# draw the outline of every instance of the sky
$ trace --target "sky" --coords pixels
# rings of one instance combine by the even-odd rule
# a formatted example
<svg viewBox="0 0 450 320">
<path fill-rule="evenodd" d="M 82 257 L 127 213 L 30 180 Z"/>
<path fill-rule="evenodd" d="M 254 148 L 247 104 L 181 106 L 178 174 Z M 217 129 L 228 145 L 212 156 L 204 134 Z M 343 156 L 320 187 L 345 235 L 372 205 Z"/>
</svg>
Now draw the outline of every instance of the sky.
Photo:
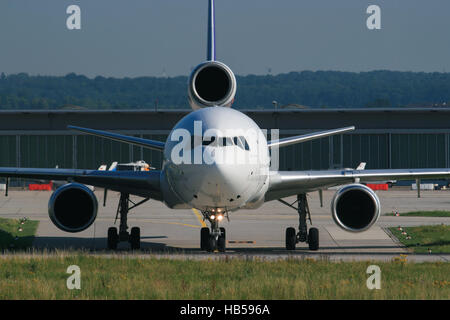
<svg viewBox="0 0 450 320">
<path fill-rule="evenodd" d="M 229 65 L 237 75 L 260 74 L 275 74 L 307 70 L 332 70 L 357 72 L 375 70 L 450 72 L 450 43 L 449 30 L 450 1 L 446 0 L 222 0 L 216 0 L 216 17 L 217 59 Z M 171 76 L 188 75 L 192 69 L 206 58 L 207 0 L 0 0 L 0 71 L 8 74 L 24 72 L 34 75 L 63 75 L 73 72 L 91 77 L 99 76 L 112 77 Z M 67 9 L 71 5 L 78 5 L 81 10 L 81 30 L 69 30 L 66 25 Z M 381 10 L 381 30 L 368 30 L 366 22 L 370 15 L 365 12 L 370 5 L 378 5 Z"/>
</svg>

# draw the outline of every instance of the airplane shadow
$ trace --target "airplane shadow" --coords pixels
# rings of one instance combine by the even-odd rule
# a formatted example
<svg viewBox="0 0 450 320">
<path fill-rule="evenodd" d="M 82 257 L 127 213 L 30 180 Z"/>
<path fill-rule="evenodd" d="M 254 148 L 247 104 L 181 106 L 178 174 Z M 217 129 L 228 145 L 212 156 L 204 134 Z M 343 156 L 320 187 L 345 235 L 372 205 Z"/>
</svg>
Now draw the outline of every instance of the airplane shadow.
<svg viewBox="0 0 450 320">
<path fill-rule="evenodd" d="M 107 251 L 107 237 L 88 238 L 66 237 L 41 237 L 37 236 L 34 240 L 32 250 L 36 252 L 42 251 L 49 252 L 65 250 L 77 250 L 90 252 L 103 251 Z M 178 248 L 173 248 L 166 245 L 165 243 L 142 241 L 141 244 L 141 251 L 145 252 L 146 251 L 164 252 L 176 250 Z M 126 242 L 121 242 L 118 246 L 117 251 L 129 251 L 129 244 Z M 148 239 L 164 239 L 168 236 L 148 236 L 140 238 L 143 240 Z"/>
<path fill-rule="evenodd" d="M 184 254 L 194 256 L 199 255 L 212 254 L 195 247 L 189 248 L 185 248 L 170 246 L 164 243 L 155 241 L 141 241 L 141 250 L 130 251 L 129 244 L 125 242 L 120 243 L 117 250 L 111 251 L 107 249 L 107 237 L 91 238 L 63 237 L 42 237 L 37 236 L 34 240 L 33 246 L 31 250 L 36 253 L 68 251 L 74 250 L 98 254 L 102 254 L 116 252 L 122 253 L 157 254 Z M 283 247 L 231 247 L 230 245 L 225 253 L 214 253 L 218 255 L 257 256 L 277 257 L 275 256 L 315 256 L 319 257 L 330 256 L 363 255 L 371 255 L 375 256 L 386 255 L 396 255 L 405 253 L 404 248 L 397 246 L 346 246 L 332 247 L 330 246 L 322 247 L 317 251 L 310 251 L 306 246 L 299 246 L 295 251 L 288 251 Z M 164 239 L 168 237 L 163 235 L 153 236 L 142 237 L 143 240 Z"/>
<path fill-rule="evenodd" d="M 334 256 L 357 255 L 372 255 L 376 256 L 383 255 L 392 255 L 405 253 L 402 249 L 397 246 L 388 247 L 390 246 L 356 247 L 358 246 L 352 247 L 345 246 L 343 247 L 322 247 L 317 251 L 312 251 L 305 247 L 296 248 L 296 250 L 288 251 L 283 247 L 269 247 L 247 248 L 228 248 L 226 253 L 232 254 L 233 253 L 243 255 L 252 255 L 275 256 L 283 255 L 296 256 L 300 256 L 304 255 L 311 256 Z M 387 251 L 379 250 L 381 249 L 385 249 Z M 397 250 L 391 250 L 393 249 L 399 249 Z M 376 250 L 378 251 L 371 251 Z"/>
</svg>

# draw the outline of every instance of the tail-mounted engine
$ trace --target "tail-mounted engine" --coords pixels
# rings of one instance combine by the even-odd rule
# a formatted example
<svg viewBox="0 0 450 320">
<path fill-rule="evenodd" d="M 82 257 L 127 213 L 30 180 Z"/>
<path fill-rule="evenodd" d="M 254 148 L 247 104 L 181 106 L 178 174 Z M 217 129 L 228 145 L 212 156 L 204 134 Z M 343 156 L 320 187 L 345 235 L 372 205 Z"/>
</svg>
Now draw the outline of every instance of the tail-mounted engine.
<svg viewBox="0 0 450 320">
<path fill-rule="evenodd" d="M 373 190 L 362 184 L 353 184 L 342 187 L 335 195 L 331 203 L 331 209 L 333 218 L 338 226 L 347 231 L 356 232 L 364 231 L 371 227 L 376 222 L 380 215 L 380 202 L 378 197 Z"/>
<path fill-rule="evenodd" d="M 88 228 L 95 220 L 97 215 L 98 205 L 97 199 L 93 192 L 89 188 L 84 185 L 75 183 L 70 183 L 58 188 L 52 195 L 49 202 L 49 215 L 52 222 L 60 229 L 67 232 L 80 232 Z"/>
<path fill-rule="evenodd" d="M 190 76 L 188 86 L 188 95 L 191 108 L 195 110 L 202 108 L 216 106 L 227 107 L 231 107 L 236 93 L 236 80 L 234 75 L 230 68 L 221 62 L 215 61 L 208 61 L 201 64 L 194 69 Z"/>
</svg>

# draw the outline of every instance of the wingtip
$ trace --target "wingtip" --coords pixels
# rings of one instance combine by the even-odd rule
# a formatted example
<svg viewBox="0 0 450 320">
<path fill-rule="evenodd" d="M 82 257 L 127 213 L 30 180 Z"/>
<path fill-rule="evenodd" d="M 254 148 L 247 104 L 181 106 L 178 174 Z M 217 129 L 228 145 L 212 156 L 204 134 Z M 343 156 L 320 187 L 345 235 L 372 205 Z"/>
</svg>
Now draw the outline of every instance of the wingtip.
<svg viewBox="0 0 450 320">
<path fill-rule="evenodd" d="M 69 125 L 68 124 L 67 129 L 78 130 L 82 129 L 83 128 L 71 125 Z"/>
<path fill-rule="evenodd" d="M 346 127 L 345 129 L 351 131 L 356 129 L 356 127 L 354 126 L 348 126 L 350 127 Z"/>
</svg>

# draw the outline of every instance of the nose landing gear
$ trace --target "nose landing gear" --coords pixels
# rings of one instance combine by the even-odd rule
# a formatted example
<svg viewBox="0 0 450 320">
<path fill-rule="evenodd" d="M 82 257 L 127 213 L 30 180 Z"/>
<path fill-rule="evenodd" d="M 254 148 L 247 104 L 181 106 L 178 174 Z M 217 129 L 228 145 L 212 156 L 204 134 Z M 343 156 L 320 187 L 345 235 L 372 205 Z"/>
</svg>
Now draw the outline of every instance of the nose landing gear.
<svg viewBox="0 0 450 320">
<path fill-rule="evenodd" d="M 205 227 L 201 229 L 201 235 L 200 244 L 201 250 L 212 252 L 217 251 L 221 252 L 225 252 L 226 248 L 226 232 L 225 228 L 221 227 L 219 229 L 219 219 L 214 215 L 207 212 L 203 212 L 204 218 L 209 221 L 211 225 L 211 229 Z"/>
<path fill-rule="evenodd" d="M 294 228 L 290 227 L 286 229 L 286 250 L 295 250 L 296 244 L 300 242 L 307 242 L 310 250 L 315 251 L 319 249 L 319 229 L 312 227 L 307 230 L 307 219 L 312 223 L 308 204 L 306 194 L 298 194 L 297 197 L 297 208 L 283 200 L 279 198 L 279 201 L 288 206 L 294 209 L 296 209 L 299 215 L 299 229 L 298 234 Z"/>
</svg>

